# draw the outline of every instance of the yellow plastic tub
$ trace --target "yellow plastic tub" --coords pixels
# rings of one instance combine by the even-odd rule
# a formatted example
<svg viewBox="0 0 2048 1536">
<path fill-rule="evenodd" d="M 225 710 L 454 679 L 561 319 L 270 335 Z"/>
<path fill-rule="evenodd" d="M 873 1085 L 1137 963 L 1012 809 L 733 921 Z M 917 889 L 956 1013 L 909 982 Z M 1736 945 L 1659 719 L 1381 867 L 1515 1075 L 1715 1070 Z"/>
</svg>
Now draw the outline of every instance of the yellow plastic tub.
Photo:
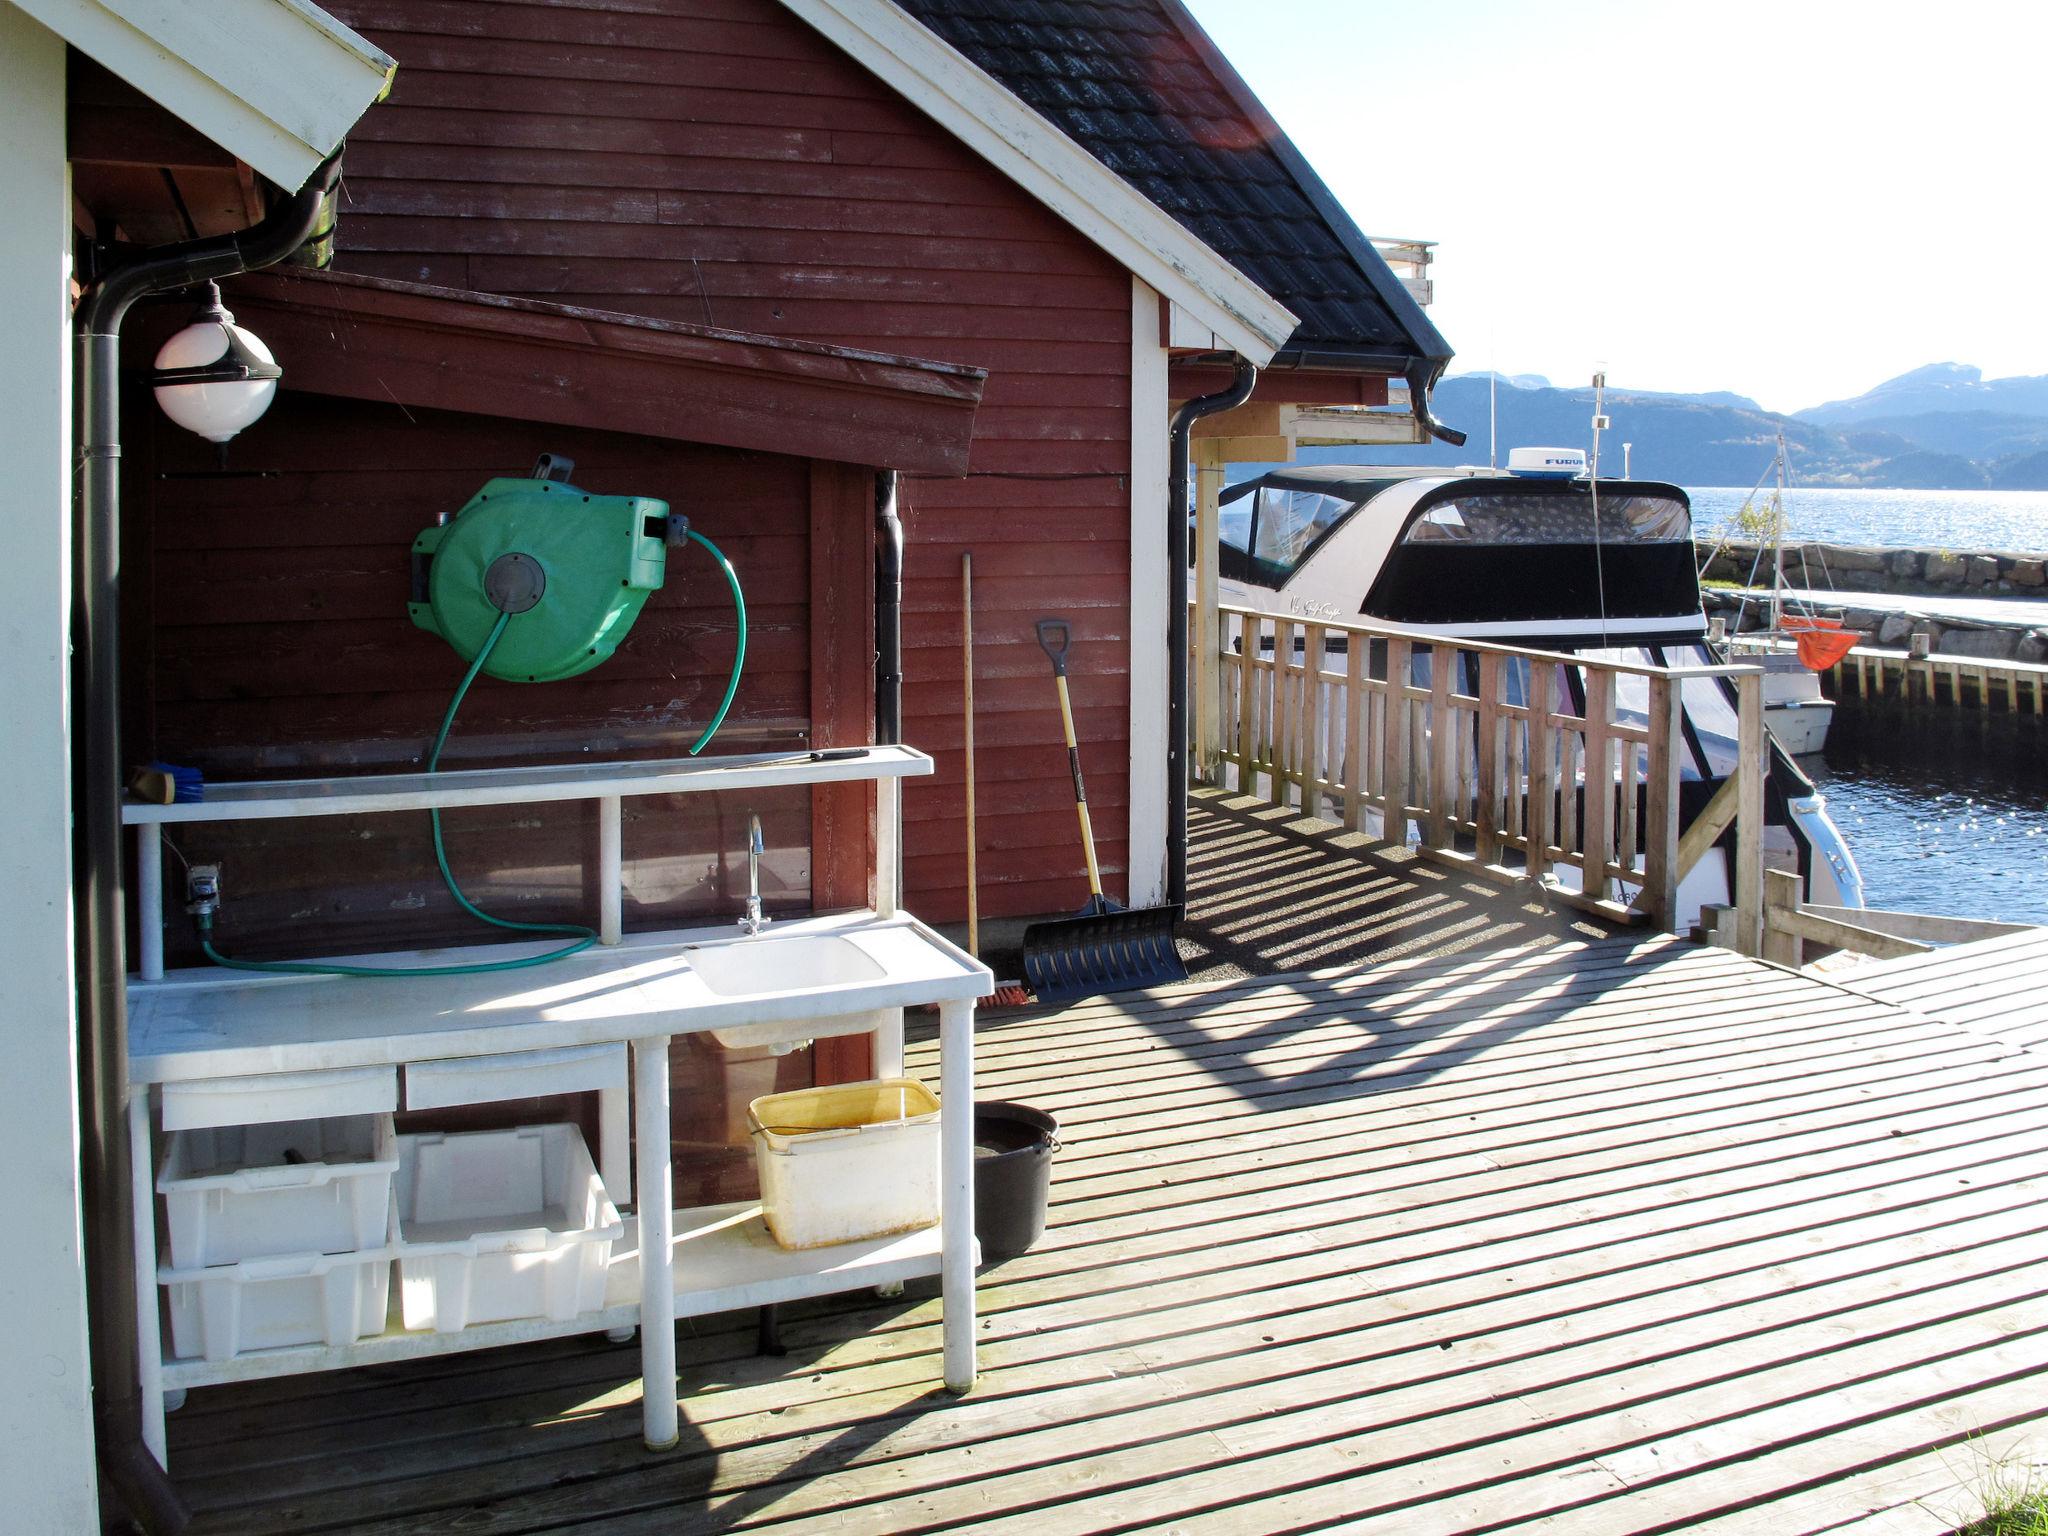
<svg viewBox="0 0 2048 1536">
<path fill-rule="evenodd" d="M 749 1103 L 749 1119 L 768 1229 L 781 1248 L 801 1250 L 879 1237 L 930 1227 L 940 1220 L 939 1101 L 924 1084 L 908 1079 L 887 1079 L 765 1095 Z"/>
</svg>

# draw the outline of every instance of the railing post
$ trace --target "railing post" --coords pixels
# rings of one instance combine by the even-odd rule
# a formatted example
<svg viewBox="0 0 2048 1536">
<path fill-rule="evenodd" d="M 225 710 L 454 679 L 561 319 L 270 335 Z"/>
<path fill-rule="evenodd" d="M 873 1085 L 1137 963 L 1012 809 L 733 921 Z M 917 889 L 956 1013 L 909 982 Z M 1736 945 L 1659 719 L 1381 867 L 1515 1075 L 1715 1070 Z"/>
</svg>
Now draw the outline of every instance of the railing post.
<svg viewBox="0 0 2048 1536">
<path fill-rule="evenodd" d="M 1677 911 L 1680 767 L 1684 748 L 1681 724 L 1681 690 L 1668 674 L 1650 678 L 1648 708 L 1649 755 L 1643 823 L 1645 857 L 1642 905 L 1654 928 L 1675 932 Z M 1633 787 L 1625 784 L 1624 792 L 1632 795 Z M 1623 852 L 1632 861 L 1632 848 Z"/>
<path fill-rule="evenodd" d="M 1797 969 L 1803 962 L 1803 940 L 1788 927 L 1771 920 L 1779 913 L 1796 916 L 1801 904 L 1802 894 L 1798 876 L 1788 871 L 1772 870 L 1764 872 L 1764 924 L 1761 943 L 1761 955 L 1765 960 Z"/>
<path fill-rule="evenodd" d="M 1382 840 L 1398 846 L 1406 844 L 1408 829 L 1410 746 L 1409 703 L 1406 692 L 1412 669 L 1412 642 L 1404 639 L 1387 640 L 1387 670 L 1384 713 L 1382 791 L 1383 795 Z"/>
<path fill-rule="evenodd" d="M 1737 910 L 1737 944 L 1743 954 L 1754 956 L 1761 954 L 1763 927 L 1763 868 L 1762 855 L 1766 753 L 1762 703 L 1762 673 L 1752 672 L 1738 677 L 1739 722 L 1737 763 L 1738 791 L 1735 868 L 1730 879 Z"/>
</svg>

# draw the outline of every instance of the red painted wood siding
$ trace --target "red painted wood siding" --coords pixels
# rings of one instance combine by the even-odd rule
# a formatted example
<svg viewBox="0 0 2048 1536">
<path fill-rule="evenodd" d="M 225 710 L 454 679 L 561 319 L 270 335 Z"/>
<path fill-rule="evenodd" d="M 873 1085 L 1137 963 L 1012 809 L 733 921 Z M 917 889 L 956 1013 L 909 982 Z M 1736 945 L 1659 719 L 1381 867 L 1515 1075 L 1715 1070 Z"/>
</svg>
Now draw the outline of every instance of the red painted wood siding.
<svg viewBox="0 0 2048 1536">
<path fill-rule="evenodd" d="M 1055 612 L 1075 620 L 1074 695 L 1101 855 L 1112 889 L 1121 891 L 1126 860 L 1130 294 L 1128 274 L 772 0 L 585 0 L 545 5 L 499 0 L 337 0 L 327 7 L 400 61 L 395 90 L 351 136 L 339 265 L 342 269 L 971 363 L 990 370 L 967 480 L 907 483 L 906 737 L 939 758 L 939 774 L 907 791 L 907 888 L 913 909 L 940 922 L 965 914 L 959 597 L 961 552 L 975 553 L 980 836 L 984 915 L 1037 914 L 1077 905 L 1083 879 L 1048 668 L 1032 637 L 1031 620 Z"/>
<path fill-rule="evenodd" d="M 417 769 L 463 672 L 459 657 L 407 618 L 411 538 L 499 473 L 523 474 L 541 449 L 572 455 L 584 489 L 665 498 L 748 571 L 749 671 L 713 751 L 780 750 L 812 741 L 812 467 L 806 460 L 287 393 L 232 449 L 232 478 L 211 475 L 211 448 L 140 410 L 153 451 L 131 483 L 141 515 L 129 519 L 129 692 L 149 714 L 129 727 L 141 753 L 197 766 L 217 780 Z M 727 679 L 736 624 L 730 598 L 712 562 L 694 545 L 670 552 L 668 578 L 605 667 L 574 681 L 526 685 L 479 678 L 465 701 L 443 759 L 448 766 L 679 755 L 710 720 Z M 440 886 L 423 817 L 378 816 L 192 825 L 176 837 L 185 856 L 226 866 L 222 943 L 256 955 L 478 939 Z M 628 926 L 653 928 L 739 908 L 744 815 L 758 809 L 768 827 L 768 892 L 787 912 L 811 904 L 813 803 L 797 789 L 725 805 L 658 797 L 627 801 Z M 500 916 L 589 922 L 596 829 L 587 805 L 470 809 L 445 815 L 451 860 L 473 901 Z M 190 936 L 173 923 L 169 944 L 182 957 Z"/>
</svg>

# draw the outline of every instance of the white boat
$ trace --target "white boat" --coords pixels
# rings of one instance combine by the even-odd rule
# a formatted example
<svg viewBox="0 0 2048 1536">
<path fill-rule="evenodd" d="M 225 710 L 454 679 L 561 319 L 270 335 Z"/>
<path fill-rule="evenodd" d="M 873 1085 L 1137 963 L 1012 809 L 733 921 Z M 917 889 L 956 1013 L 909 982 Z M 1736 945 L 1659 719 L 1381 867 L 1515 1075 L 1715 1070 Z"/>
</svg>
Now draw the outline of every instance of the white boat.
<svg viewBox="0 0 2048 1536">
<path fill-rule="evenodd" d="M 1510 456 L 1510 469 L 1325 465 L 1287 466 L 1225 489 L 1219 511 L 1218 585 L 1221 602 L 1300 621 L 1363 621 L 1598 659 L 1676 667 L 1713 665 L 1694 563 L 1690 502 L 1682 489 L 1664 482 L 1590 479 L 1579 451 L 1521 449 Z M 1785 750 L 1767 745 L 1765 861 L 1801 873 L 1809 903 L 1862 906 L 1861 874 L 1818 794 Z M 1680 684 L 1687 756 L 1681 766 L 1681 822 L 1697 816 L 1736 763 L 1738 734 L 1734 686 L 1718 677 L 1689 677 Z M 1708 858 L 1679 894 L 1686 923 L 1702 903 L 1729 901 L 1725 862 Z M 1584 672 L 1561 664 L 1551 685 L 1584 706 Z M 1543 686 L 1531 675 L 1520 687 Z"/>
<path fill-rule="evenodd" d="M 1783 434 L 1779 433 L 1774 461 L 1763 479 L 1776 479 L 1767 507 L 1753 513 L 1754 491 L 1734 518 L 1738 525 L 1761 519 L 1771 557 L 1771 581 L 1764 629 L 1741 634 L 1739 621 L 1720 649 L 1725 658 L 1764 667 L 1763 702 L 1766 729 L 1788 754 L 1804 756 L 1822 752 L 1836 705 L 1822 692 L 1819 673 L 1839 660 L 1839 651 L 1858 638 L 1842 628 L 1839 618 L 1823 616 L 1809 607 L 1797 612 L 1788 609 L 1784 559 L 1786 456 Z"/>
</svg>

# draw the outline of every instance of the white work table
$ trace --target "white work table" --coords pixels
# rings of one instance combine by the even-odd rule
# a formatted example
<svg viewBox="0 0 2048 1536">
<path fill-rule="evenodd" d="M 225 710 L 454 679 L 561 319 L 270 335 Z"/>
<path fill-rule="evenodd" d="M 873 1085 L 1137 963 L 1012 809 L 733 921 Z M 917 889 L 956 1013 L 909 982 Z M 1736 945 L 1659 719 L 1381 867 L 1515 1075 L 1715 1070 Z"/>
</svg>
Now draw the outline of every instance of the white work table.
<svg viewBox="0 0 2048 1536">
<path fill-rule="evenodd" d="M 129 985 L 129 1069 L 145 1439 L 164 1462 L 164 1393 L 195 1385 L 346 1367 L 572 1334 L 640 1327 L 645 1439 L 655 1449 L 678 1441 L 674 1318 L 942 1275 L 945 1384 L 963 1392 L 974 1380 L 972 1133 L 974 1001 L 993 989 L 988 970 L 895 906 L 896 779 L 930 771 L 930 760 L 906 747 L 874 747 L 855 758 L 762 757 L 211 787 L 199 804 L 124 807 L 139 836 L 143 974 Z M 565 1323 L 541 1319 L 474 1325 L 452 1334 L 403 1330 L 395 1286 L 388 1330 L 350 1344 L 249 1350 L 223 1361 L 164 1359 L 159 1324 L 151 1095 L 204 1092 L 209 1084 L 485 1059 L 621 1043 L 630 1046 L 635 1152 L 627 1168 L 623 1090 L 602 1095 L 602 1167 L 608 1187 L 638 1193 L 626 1240 L 613 1245 L 603 1309 Z M 466 975 L 380 978 L 254 974 L 206 967 L 162 973 L 159 825 L 168 821 L 281 817 L 563 799 L 599 801 L 604 944 L 540 967 Z M 730 1048 L 874 1032 L 879 1076 L 901 1071 L 901 1008 L 932 1003 L 940 1007 L 942 1222 L 937 1229 L 795 1253 L 776 1247 L 753 1204 L 675 1211 L 672 1192 L 669 1053 L 674 1036 L 705 1033 Z M 618 797 L 870 778 L 879 780 L 877 910 L 777 922 L 748 937 L 729 925 L 629 937 L 618 932 Z M 504 944 L 347 959 L 401 968 L 516 957 L 547 945 Z"/>
</svg>

